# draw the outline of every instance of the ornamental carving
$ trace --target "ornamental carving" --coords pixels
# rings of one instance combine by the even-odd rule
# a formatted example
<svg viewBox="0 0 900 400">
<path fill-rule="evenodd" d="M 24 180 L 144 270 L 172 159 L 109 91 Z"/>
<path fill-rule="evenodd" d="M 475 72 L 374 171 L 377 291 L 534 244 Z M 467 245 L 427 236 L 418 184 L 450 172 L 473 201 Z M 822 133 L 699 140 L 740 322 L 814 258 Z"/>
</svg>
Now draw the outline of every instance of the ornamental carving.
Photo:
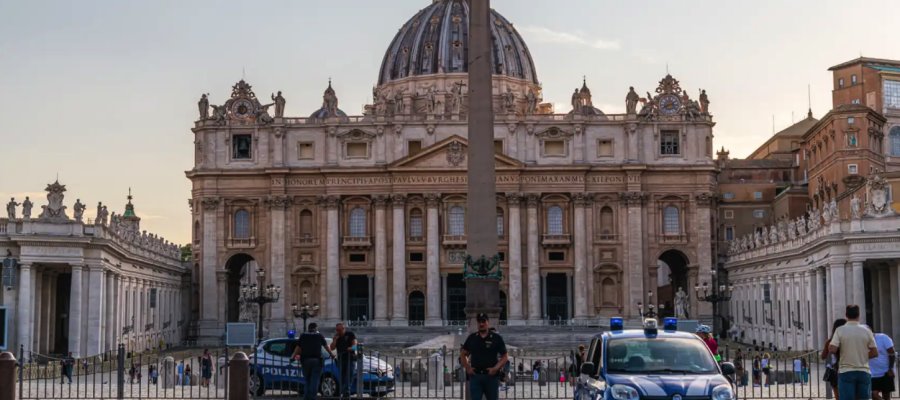
<svg viewBox="0 0 900 400">
<path fill-rule="evenodd" d="M 633 192 L 620 192 L 620 201 L 624 202 L 628 206 L 641 206 L 646 198 L 646 194 L 642 192 L 637 192 L 631 191 Z"/>
<path fill-rule="evenodd" d="M 711 193 L 706 192 L 702 192 L 695 196 L 696 201 L 699 206 L 711 206 L 715 201 L 715 195 Z"/>
<path fill-rule="evenodd" d="M 388 195 L 379 194 L 377 195 L 372 196 L 373 202 L 376 207 L 384 207 L 387 203 L 389 199 Z"/>
<path fill-rule="evenodd" d="M 593 199 L 591 193 L 573 193 L 572 196 L 574 203 L 576 207 L 582 207 L 591 204 Z"/>
<path fill-rule="evenodd" d="M 265 203 L 271 208 L 274 209 L 286 209 L 291 205 L 291 201 L 290 197 L 286 196 L 276 195 L 266 197 Z"/>
<path fill-rule="evenodd" d="M 201 204 L 203 209 L 206 210 L 215 210 L 218 206 L 220 202 L 220 199 L 216 197 L 207 197 L 201 199 Z"/>
<path fill-rule="evenodd" d="M 440 194 L 436 193 L 426 193 L 424 197 L 425 198 L 426 206 L 430 208 L 432 207 L 436 207 L 440 206 L 441 198 Z"/>
<path fill-rule="evenodd" d="M 319 196 L 318 201 L 319 205 L 328 209 L 338 209 L 340 202 L 340 197 L 333 195 L 329 195 L 327 196 Z"/>
<path fill-rule="evenodd" d="M 866 216 L 881 217 L 892 215 L 895 213 L 887 199 L 888 185 L 886 181 L 880 174 L 878 170 L 873 168 L 872 173 L 868 179 L 867 186 Z"/>
<path fill-rule="evenodd" d="M 68 221 L 69 219 L 65 212 L 67 207 L 62 204 L 64 197 L 64 193 L 66 190 L 65 185 L 61 185 L 58 181 L 48 185 L 45 189 L 47 193 L 48 205 L 44 206 L 41 206 L 43 211 L 38 218 L 43 221 L 58 222 Z M 10 219 L 14 219 L 14 205 L 13 210 L 10 216 Z M 30 218 L 30 204 L 27 213 Z"/>
<path fill-rule="evenodd" d="M 391 201 L 394 207 L 403 207 L 405 204 L 407 196 L 404 194 L 392 194 L 391 197 Z"/>
<path fill-rule="evenodd" d="M 464 162 L 466 157 L 466 153 L 461 143 L 457 141 L 451 141 L 447 147 L 447 161 L 453 166 L 458 166 Z"/>
<path fill-rule="evenodd" d="M 539 194 L 535 194 L 529 193 L 530 194 L 526 194 L 522 197 L 525 197 L 527 206 L 530 207 L 536 207 L 538 206 L 540 202 L 540 198 Z"/>
<path fill-rule="evenodd" d="M 510 206 L 518 206 L 523 196 L 519 193 L 507 193 L 506 196 L 507 204 Z"/>
</svg>

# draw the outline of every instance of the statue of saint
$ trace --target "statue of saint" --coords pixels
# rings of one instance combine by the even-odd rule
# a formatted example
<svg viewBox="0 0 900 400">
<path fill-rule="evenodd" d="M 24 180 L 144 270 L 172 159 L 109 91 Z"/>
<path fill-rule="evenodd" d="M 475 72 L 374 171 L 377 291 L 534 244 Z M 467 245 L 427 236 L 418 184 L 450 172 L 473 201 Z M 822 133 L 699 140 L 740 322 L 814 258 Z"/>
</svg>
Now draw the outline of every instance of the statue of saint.
<svg viewBox="0 0 900 400">
<path fill-rule="evenodd" d="M 515 113 L 515 94 L 513 93 L 511 88 L 507 87 L 507 90 L 504 96 L 504 108 L 507 113 Z"/>
<path fill-rule="evenodd" d="M 573 108 L 573 113 L 575 114 L 579 114 L 582 112 L 581 105 L 581 100 L 578 88 L 575 88 L 574 92 L 571 99 L 571 104 Z"/>
<path fill-rule="evenodd" d="M 286 102 L 285 98 L 282 96 L 282 92 L 278 90 L 277 95 L 272 94 L 271 98 L 274 102 L 275 108 L 275 118 L 282 118 L 284 115 L 284 110 Z"/>
<path fill-rule="evenodd" d="M 394 114 L 399 115 L 404 114 L 405 109 L 403 93 L 405 89 L 399 88 L 394 92 Z"/>
<path fill-rule="evenodd" d="M 103 205 L 101 210 L 100 217 L 100 224 L 103 225 L 107 225 L 108 217 L 109 213 L 107 209 L 107 206 Z"/>
<path fill-rule="evenodd" d="M 202 94 L 201 98 L 198 102 L 198 105 L 200 120 L 205 120 L 209 118 L 209 107 L 208 94 Z"/>
<path fill-rule="evenodd" d="M 853 219 L 861 219 L 861 209 L 860 200 L 858 194 L 854 194 L 850 201 L 851 214 Z"/>
<path fill-rule="evenodd" d="M 626 113 L 630 115 L 636 114 L 636 110 L 637 104 L 640 99 L 639 95 L 637 94 L 632 86 L 626 96 Z"/>
<path fill-rule="evenodd" d="M 103 207 L 102 202 L 98 202 L 96 213 L 95 224 L 100 224 Z"/>
<path fill-rule="evenodd" d="M 689 302 L 687 293 L 683 289 L 682 287 L 679 287 L 675 295 L 674 301 L 675 303 L 675 311 L 676 317 L 680 319 L 684 319 L 688 318 L 688 314 Z"/>
<path fill-rule="evenodd" d="M 328 111 L 328 116 L 333 117 L 337 116 L 338 106 L 338 99 L 336 95 L 333 90 L 327 90 L 323 97 L 323 107 Z"/>
<path fill-rule="evenodd" d="M 26 198 L 23 202 L 22 204 L 23 210 L 23 218 L 28 221 L 31 217 L 32 210 L 33 206 L 33 202 L 29 200 L 31 199 L 27 195 Z"/>
<path fill-rule="evenodd" d="M 84 204 L 80 202 L 80 199 L 76 199 L 76 201 L 73 207 L 74 213 L 74 219 L 78 222 L 82 222 L 83 218 L 83 214 L 86 208 Z"/>
<path fill-rule="evenodd" d="M 461 81 L 453 82 L 452 97 L 452 112 L 457 115 L 461 113 L 461 111 L 463 100 L 463 88 L 466 84 Z"/>
<path fill-rule="evenodd" d="M 537 109 L 537 97 L 533 90 L 534 89 L 529 89 L 526 95 L 526 104 L 525 115 L 531 115 L 535 113 Z"/>
<path fill-rule="evenodd" d="M 702 114 L 709 114 L 709 108 L 708 108 L 710 103 L 707 95 L 705 89 L 702 89 L 700 94 L 699 97 L 700 109 Z"/>
<path fill-rule="evenodd" d="M 21 203 L 17 203 L 13 197 L 7 205 L 7 209 L 8 215 L 9 220 L 12 221 L 16 219 L 16 207 Z"/>
</svg>

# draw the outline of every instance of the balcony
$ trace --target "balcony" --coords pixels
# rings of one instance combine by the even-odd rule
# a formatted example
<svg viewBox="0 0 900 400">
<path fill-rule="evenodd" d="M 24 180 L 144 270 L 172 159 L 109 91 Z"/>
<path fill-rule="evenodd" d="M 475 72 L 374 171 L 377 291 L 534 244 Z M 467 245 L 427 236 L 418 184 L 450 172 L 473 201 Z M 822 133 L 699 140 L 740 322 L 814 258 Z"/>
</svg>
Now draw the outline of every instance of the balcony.
<svg viewBox="0 0 900 400">
<path fill-rule="evenodd" d="M 467 242 L 467 235 L 443 235 L 442 241 L 443 247 L 465 247 Z"/>
<path fill-rule="evenodd" d="M 229 238 L 226 242 L 226 247 L 234 249 L 248 249 L 257 247 L 257 242 L 255 237 L 251 237 L 249 238 Z"/>
<path fill-rule="evenodd" d="M 408 242 L 411 243 L 417 244 L 426 242 L 425 241 L 425 238 L 422 236 L 409 236 L 408 238 Z"/>
<path fill-rule="evenodd" d="M 302 246 L 314 246 L 318 244 L 317 237 L 310 234 L 302 234 L 295 237 L 295 243 Z"/>
<path fill-rule="evenodd" d="M 362 249 L 371 247 L 371 236 L 343 236 L 342 246 L 345 248 L 351 248 Z"/>
<path fill-rule="evenodd" d="M 688 240 L 688 236 L 681 234 L 664 234 L 660 236 L 660 243 L 686 243 Z"/>
<path fill-rule="evenodd" d="M 543 234 L 542 237 L 542 243 L 544 247 L 563 247 L 571 245 L 571 235 L 567 234 Z"/>
</svg>

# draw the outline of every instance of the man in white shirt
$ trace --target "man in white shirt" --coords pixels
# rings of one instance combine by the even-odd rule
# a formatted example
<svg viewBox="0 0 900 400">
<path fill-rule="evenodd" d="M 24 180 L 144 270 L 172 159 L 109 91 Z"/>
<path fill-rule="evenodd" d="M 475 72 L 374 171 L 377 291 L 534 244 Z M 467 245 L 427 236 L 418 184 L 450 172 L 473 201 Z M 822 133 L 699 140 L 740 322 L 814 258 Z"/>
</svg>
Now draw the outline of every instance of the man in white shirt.
<svg viewBox="0 0 900 400">
<path fill-rule="evenodd" d="M 894 380 L 895 382 L 894 368 L 896 356 L 892 339 L 887 335 L 883 333 L 876 333 L 874 337 L 878 353 L 877 357 L 869 360 L 869 364 L 872 376 L 872 397 L 876 400 L 889 400 L 891 392 L 895 391 Z"/>
</svg>

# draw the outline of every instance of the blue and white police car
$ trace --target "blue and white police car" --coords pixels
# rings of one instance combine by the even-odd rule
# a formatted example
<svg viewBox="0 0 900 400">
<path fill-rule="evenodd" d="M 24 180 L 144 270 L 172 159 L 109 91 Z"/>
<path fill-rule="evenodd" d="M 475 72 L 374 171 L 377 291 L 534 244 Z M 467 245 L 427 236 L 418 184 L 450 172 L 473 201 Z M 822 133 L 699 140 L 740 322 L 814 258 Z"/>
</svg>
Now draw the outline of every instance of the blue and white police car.
<svg viewBox="0 0 900 400">
<path fill-rule="evenodd" d="M 595 336 L 590 345 L 575 391 L 575 400 L 636 400 L 640 399 L 677 400 L 731 400 L 735 398 L 733 386 L 726 376 L 734 376 L 734 366 L 730 363 L 718 364 L 704 342 L 694 334 L 677 331 L 677 319 L 666 318 L 662 329 L 658 329 L 658 320 L 650 318 L 644 320 L 643 329 L 624 329 L 623 318 L 612 318 L 609 331 Z"/>
<path fill-rule="evenodd" d="M 265 340 L 258 345 L 256 351 L 250 358 L 250 392 L 260 397 L 268 390 L 302 392 L 306 381 L 301 370 L 300 363 L 291 359 L 297 341 L 290 337 Z M 376 397 L 384 397 L 394 391 L 394 379 L 393 368 L 385 361 L 375 357 L 363 356 L 356 363 L 362 363 L 363 383 L 362 393 Z M 319 393 L 324 397 L 336 397 L 339 393 L 340 382 L 341 378 L 337 362 L 323 349 L 322 356 L 325 361 L 319 385 Z M 350 388 L 351 394 L 358 394 L 358 380 L 355 375 Z M 355 371 L 359 371 L 359 365 L 354 366 Z M 330 346 L 331 338 L 326 339 Z"/>
</svg>

